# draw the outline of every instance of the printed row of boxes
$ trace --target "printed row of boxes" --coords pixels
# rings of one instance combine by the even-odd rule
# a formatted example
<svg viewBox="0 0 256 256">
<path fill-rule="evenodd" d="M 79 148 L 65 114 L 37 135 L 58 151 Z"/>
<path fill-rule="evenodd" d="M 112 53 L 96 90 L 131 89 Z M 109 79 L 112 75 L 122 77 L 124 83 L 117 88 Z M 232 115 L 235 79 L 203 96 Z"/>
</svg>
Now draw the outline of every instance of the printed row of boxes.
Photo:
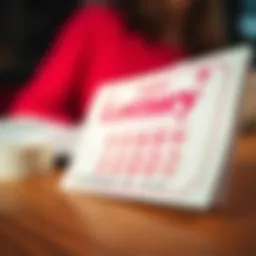
<svg viewBox="0 0 256 256">
<path fill-rule="evenodd" d="M 163 129 L 161 130 L 140 132 L 134 133 L 129 133 L 129 132 L 121 134 L 109 134 L 105 140 L 106 146 L 107 147 L 120 146 L 124 145 L 129 146 L 127 145 L 145 146 L 149 145 L 153 146 L 162 145 L 166 143 L 183 143 L 185 139 L 185 136 L 182 130 L 172 131 L 168 131 L 167 129 Z"/>
<path fill-rule="evenodd" d="M 141 133 L 136 136 L 127 135 L 125 134 L 121 136 L 111 135 L 106 140 L 105 146 L 96 167 L 96 173 L 102 175 L 115 175 L 128 176 L 132 177 L 137 176 L 153 177 L 157 176 L 169 178 L 177 172 L 179 163 L 181 158 L 181 152 L 182 148 L 181 137 L 171 135 L 167 133 L 163 135 L 160 133 L 145 134 Z M 146 145 L 150 145 L 150 147 L 143 147 Z"/>
</svg>

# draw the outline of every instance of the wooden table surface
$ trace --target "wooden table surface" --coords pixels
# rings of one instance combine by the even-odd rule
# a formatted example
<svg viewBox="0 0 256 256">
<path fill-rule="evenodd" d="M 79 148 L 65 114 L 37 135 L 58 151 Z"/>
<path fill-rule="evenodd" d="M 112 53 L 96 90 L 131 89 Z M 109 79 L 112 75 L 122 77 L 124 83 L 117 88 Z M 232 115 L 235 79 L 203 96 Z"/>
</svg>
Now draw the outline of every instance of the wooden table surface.
<svg viewBox="0 0 256 256">
<path fill-rule="evenodd" d="M 235 153 L 232 170 L 234 174 L 228 199 L 223 208 L 203 214 L 129 203 L 83 195 L 68 195 L 59 191 L 58 186 L 60 175 L 54 174 L 38 177 L 34 177 L 20 184 L 4 185 L 0 187 L 0 256 L 19 255 L 33 255 L 37 256 L 46 255 L 108 255 L 112 256 L 119 255 L 145 256 L 178 255 L 232 255 L 239 256 L 256 255 L 256 134 L 241 137 Z"/>
</svg>

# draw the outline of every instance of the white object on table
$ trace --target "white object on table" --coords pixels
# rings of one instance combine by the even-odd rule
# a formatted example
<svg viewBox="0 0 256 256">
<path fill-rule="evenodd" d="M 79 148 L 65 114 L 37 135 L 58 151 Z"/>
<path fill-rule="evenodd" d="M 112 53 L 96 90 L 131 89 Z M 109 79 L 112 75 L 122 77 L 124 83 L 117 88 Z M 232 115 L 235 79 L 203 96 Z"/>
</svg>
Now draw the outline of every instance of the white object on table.
<svg viewBox="0 0 256 256">
<path fill-rule="evenodd" d="M 6 181 L 24 178 L 31 174 L 32 169 L 36 169 L 39 171 L 50 170 L 54 158 L 60 154 L 67 154 L 72 155 L 73 147 L 75 143 L 75 132 L 70 128 L 63 127 L 37 119 L 29 118 L 21 118 L 9 119 L 8 118 L 0 120 L 0 181 Z"/>
<path fill-rule="evenodd" d="M 117 197 L 164 205 L 194 208 L 200 210 L 208 209 L 218 201 L 219 192 L 225 185 L 225 181 L 228 173 L 224 169 L 233 143 L 238 117 L 238 108 L 241 103 L 244 79 L 252 53 L 250 48 L 241 46 L 234 49 L 230 49 L 197 59 L 191 60 L 172 66 L 151 74 L 106 84 L 98 92 L 93 103 L 85 129 L 82 133 L 73 164 L 60 185 L 65 189 L 92 192 Z"/>
</svg>

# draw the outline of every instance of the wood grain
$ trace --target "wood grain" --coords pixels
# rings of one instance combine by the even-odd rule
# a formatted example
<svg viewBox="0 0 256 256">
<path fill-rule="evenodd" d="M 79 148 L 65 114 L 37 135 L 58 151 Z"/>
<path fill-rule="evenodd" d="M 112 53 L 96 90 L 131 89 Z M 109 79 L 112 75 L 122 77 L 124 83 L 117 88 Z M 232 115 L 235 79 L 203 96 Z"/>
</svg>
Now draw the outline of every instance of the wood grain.
<svg viewBox="0 0 256 256">
<path fill-rule="evenodd" d="M 215 209 L 210 212 L 202 214 L 197 213 L 130 203 L 86 195 L 71 195 L 63 193 L 58 189 L 59 175 L 38 176 L 19 184 L 5 185 L 0 186 L 0 251 L 2 256 L 17 255 L 47 256 L 55 255 L 90 255 L 94 256 L 103 255 L 151 256 L 172 255 L 234 255 L 239 256 L 256 255 L 256 134 L 241 137 L 234 155 L 232 168 L 233 176 L 227 201 L 221 209 Z"/>
</svg>

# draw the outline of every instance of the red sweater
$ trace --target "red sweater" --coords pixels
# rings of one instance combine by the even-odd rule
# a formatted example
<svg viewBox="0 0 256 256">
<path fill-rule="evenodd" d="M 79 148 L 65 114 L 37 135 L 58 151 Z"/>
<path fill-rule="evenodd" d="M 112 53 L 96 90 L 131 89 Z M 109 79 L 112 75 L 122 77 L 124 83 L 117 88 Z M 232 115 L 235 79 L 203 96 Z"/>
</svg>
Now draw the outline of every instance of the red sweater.
<svg viewBox="0 0 256 256">
<path fill-rule="evenodd" d="M 93 93 L 104 83 L 110 80 L 153 70 L 165 65 L 175 62 L 185 57 L 185 52 L 177 47 L 168 46 L 162 42 L 156 43 L 151 43 L 144 39 L 141 34 L 128 30 L 120 14 L 116 10 L 105 7 L 97 6 L 80 10 L 73 14 L 60 32 L 50 52 L 39 67 L 30 83 L 18 96 L 11 111 L 13 115 L 26 116 L 34 116 L 43 117 L 55 121 L 68 123 L 73 122 L 81 118 L 85 113 L 92 97 Z"/>
</svg>

